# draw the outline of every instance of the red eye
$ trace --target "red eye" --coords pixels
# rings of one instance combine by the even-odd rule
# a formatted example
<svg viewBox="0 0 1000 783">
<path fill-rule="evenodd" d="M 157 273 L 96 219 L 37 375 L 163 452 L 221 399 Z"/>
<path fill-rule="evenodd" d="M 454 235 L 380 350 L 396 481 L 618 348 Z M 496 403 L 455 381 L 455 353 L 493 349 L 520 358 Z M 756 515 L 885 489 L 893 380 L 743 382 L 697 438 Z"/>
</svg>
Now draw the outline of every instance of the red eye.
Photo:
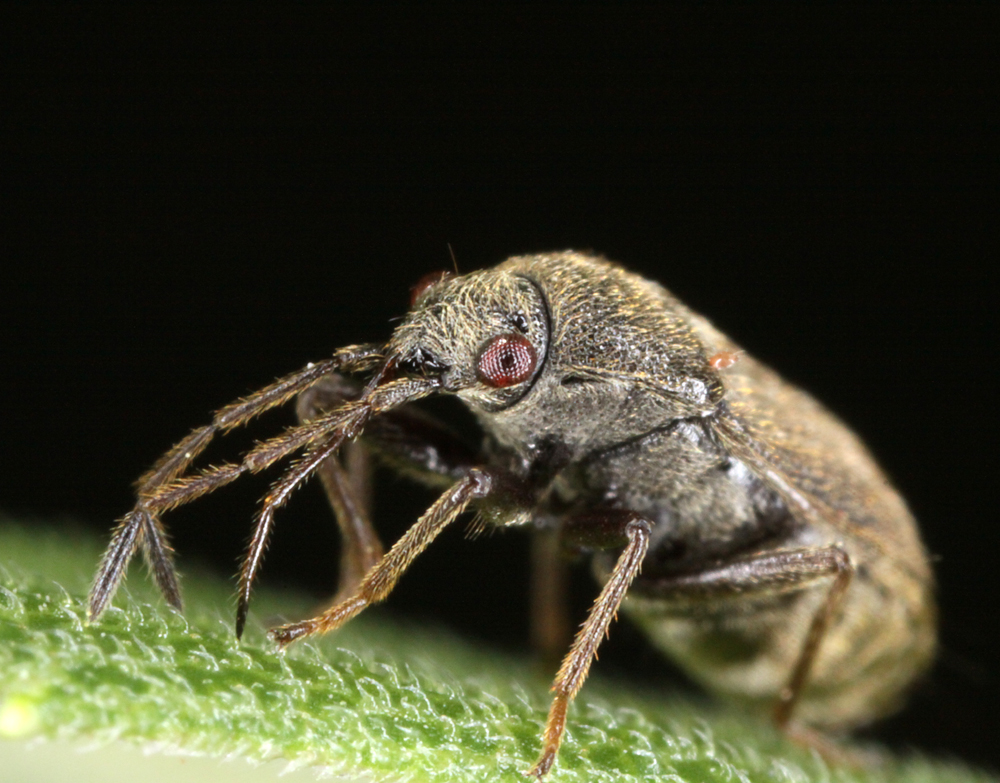
<svg viewBox="0 0 1000 783">
<path fill-rule="evenodd" d="M 490 341 L 481 352 L 477 360 L 476 369 L 479 380 L 488 386 L 502 388 L 521 383 L 530 377 L 536 366 L 536 353 L 532 344 L 521 334 L 508 334 L 499 336 Z"/>
<path fill-rule="evenodd" d="M 429 273 L 420 278 L 420 280 L 410 288 L 410 305 L 412 306 L 423 293 L 428 289 L 443 280 L 453 275 L 448 271 L 438 271 Z"/>
</svg>

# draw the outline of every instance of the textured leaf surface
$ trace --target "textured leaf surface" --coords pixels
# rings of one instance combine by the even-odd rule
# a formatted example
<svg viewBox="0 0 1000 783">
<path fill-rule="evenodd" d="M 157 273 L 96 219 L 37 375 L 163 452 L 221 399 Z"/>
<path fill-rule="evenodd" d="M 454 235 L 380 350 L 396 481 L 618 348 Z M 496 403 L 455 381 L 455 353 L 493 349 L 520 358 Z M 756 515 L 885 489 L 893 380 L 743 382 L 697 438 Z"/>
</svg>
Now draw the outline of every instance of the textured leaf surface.
<svg viewBox="0 0 1000 783">
<path fill-rule="evenodd" d="M 57 738 L 100 747 L 121 739 L 137 745 L 216 757 L 240 756 L 257 761 L 272 759 L 375 780 L 457 781 L 518 780 L 535 759 L 548 704 L 547 683 L 527 662 L 473 646 L 443 633 L 395 623 L 374 612 L 315 644 L 301 644 L 279 655 L 257 626 L 239 644 L 232 633 L 232 587 L 226 580 L 190 574 L 183 584 L 188 605 L 184 616 L 165 607 L 138 572 L 98 623 L 87 624 L 84 600 L 101 544 L 88 537 L 5 524 L 0 526 L 0 737 L 8 739 Z M 627 684 L 608 682 L 597 675 L 590 680 L 571 711 L 568 736 L 549 781 L 673 781 L 708 782 L 896 781 L 952 783 L 993 780 L 955 764 L 893 759 L 871 771 L 832 770 L 810 753 L 789 743 L 758 721 Z M 261 591 L 253 603 L 257 618 L 300 617 L 313 608 L 304 598 Z M 215 781 L 246 779 L 245 771 L 225 764 L 210 776 Z M 12 748 L 0 746 L 0 763 Z"/>
</svg>

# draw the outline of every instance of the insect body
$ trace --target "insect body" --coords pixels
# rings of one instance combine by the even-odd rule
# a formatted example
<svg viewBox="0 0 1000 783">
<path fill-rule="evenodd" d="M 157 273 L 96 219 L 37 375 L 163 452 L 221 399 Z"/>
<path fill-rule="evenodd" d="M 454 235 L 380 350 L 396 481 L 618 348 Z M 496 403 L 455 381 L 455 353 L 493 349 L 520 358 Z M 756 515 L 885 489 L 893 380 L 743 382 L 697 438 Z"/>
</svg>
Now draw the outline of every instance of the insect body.
<svg viewBox="0 0 1000 783">
<path fill-rule="evenodd" d="M 428 277 L 415 288 L 412 309 L 386 344 L 349 347 L 227 407 L 167 453 L 138 484 L 138 504 L 118 525 L 91 594 L 90 613 L 96 618 L 107 605 L 132 553 L 142 548 L 169 603 L 181 603 L 160 514 L 294 453 L 301 454 L 265 497 L 240 577 L 237 633 L 244 628 L 251 588 L 273 524 L 274 512 L 307 477 L 319 472 L 345 538 L 340 590 L 334 606 L 319 616 L 271 631 L 281 647 L 310 634 L 332 630 L 388 594 L 410 563 L 443 529 L 468 511 L 476 511 L 476 524 L 554 529 L 565 549 L 593 551 L 594 571 L 604 586 L 556 676 L 541 758 L 529 773 L 540 777 L 552 767 L 564 731 L 567 708 L 586 677 L 597 648 L 620 606 L 639 623 L 654 643 L 712 691 L 753 703 L 773 706 L 778 724 L 846 730 L 893 710 L 907 686 L 930 662 L 935 644 L 932 575 L 911 515 L 858 439 L 811 397 L 786 383 L 658 286 L 601 259 L 569 252 L 513 258 L 494 268 L 465 275 Z M 357 443 L 402 471 L 444 491 L 425 514 L 385 554 L 357 491 L 366 476 Z M 251 450 L 242 460 L 189 474 L 187 469 L 215 433 L 243 425 L 254 416 L 297 395 L 301 424 Z M 480 448 L 470 448 L 411 403 L 433 394 L 456 394 L 476 415 L 485 434 Z"/>
</svg>

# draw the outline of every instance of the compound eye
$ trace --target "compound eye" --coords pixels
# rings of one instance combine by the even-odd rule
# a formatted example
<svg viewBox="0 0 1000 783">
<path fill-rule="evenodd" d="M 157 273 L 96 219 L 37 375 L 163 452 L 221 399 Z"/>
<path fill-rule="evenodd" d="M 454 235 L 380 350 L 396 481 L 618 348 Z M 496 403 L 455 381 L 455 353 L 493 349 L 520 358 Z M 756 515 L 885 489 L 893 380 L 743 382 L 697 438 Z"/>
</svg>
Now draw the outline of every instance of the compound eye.
<svg viewBox="0 0 1000 783">
<path fill-rule="evenodd" d="M 482 383 L 493 388 L 504 388 L 523 382 L 531 376 L 536 366 L 537 356 L 535 349 L 529 340 L 520 334 L 505 334 L 492 339 L 480 353 L 476 363 L 477 376 Z"/>
<path fill-rule="evenodd" d="M 449 271 L 438 271 L 426 274 L 418 280 L 419 281 L 410 288 L 410 305 L 413 306 L 420 297 L 430 288 L 442 281 L 452 276 L 453 273 Z"/>
</svg>

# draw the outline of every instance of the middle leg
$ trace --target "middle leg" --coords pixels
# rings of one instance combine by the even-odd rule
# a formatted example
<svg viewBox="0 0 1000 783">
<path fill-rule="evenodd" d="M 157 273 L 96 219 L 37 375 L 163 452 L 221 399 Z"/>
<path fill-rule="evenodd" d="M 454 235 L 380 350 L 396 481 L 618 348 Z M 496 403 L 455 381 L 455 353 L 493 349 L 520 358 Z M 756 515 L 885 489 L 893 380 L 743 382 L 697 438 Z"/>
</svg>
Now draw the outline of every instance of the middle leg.
<svg viewBox="0 0 1000 783">
<path fill-rule="evenodd" d="M 586 679 L 600 642 L 605 636 L 631 583 L 638 574 L 649 545 L 651 526 L 650 521 L 635 512 L 619 509 L 605 509 L 570 519 L 561 530 L 565 543 L 599 549 L 624 548 L 588 616 L 578 633 L 556 676 L 552 689 L 554 696 L 543 737 L 543 751 L 535 765 L 525 774 L 541 778 L 550 770 L 555 760 L 565 730 L 568 707 Z"/>
</svg>

